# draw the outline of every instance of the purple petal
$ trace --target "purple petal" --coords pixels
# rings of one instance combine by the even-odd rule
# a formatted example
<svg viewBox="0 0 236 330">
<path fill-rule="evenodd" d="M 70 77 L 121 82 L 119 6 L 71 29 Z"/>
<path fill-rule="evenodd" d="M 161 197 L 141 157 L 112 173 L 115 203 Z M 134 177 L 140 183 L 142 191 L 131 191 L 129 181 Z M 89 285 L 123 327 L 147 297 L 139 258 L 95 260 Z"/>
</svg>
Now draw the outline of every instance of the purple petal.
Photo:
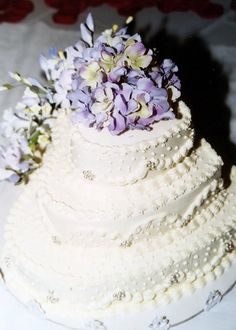
<svg viewBox="0 0 236 330">
<path fill-rule="evenodd" d="M 179 90 L 181 89 L 181 83 L 178 77 L 174 74 L 169 81 L 166 86 L 167 87 L 172 85 L 173 86 Z"/>
<path fill-rule="evenodd" d="M 159 88 L 155 87 L 151 89 L 151 96 L 155 99 L 167 99 L 167 95 L 168 97 L 166 89 L 162 88 Z"/>
<path fill-rule="evenodd" d="M 124 97 L 121 96 L 123 95 L 117 95 L 114 102 L 115 108 L 118 111 L 122 114 L 125 115 L 127 112 L 127 106 L 125 102 Z"/>
<path fill-rule="evenodd" d="M 103 112 L 101 112 L 97 114 L 96 117 L 96 124 L 98 124 L 98 127 L 106 121 L 108 116 L 107 113 Z"/>
<path fill-rule="evenodd" d="M 167 100 L 168 99 L 165 99 L 161 100 L 156 100 L 152 102 L 152 105 L 155 106 L 153 107 L 157 109 L 159 114 L 162 113 L 167 112 L 169 110 L 170 106 Z"/>
<path fill-rule="evenodd" d="M 169 59 L 165 59 L 162 64 L 161 66 L 166 74 L 167 73 L 170 71 L 175 72 L 179 71 L 178 70 L 178 69 L 174 62 L 173 61 Z"/>
<path fill-rule="evenodd" d="M 138 80 L 137 85 L 138 89 L 145 91 L 147 91 L 147 92 L 151 90 L 153 88 L 154 84 L 152 80 L 148 78 L 142 78 Z"/>
<path fill-rule="evenodd" d="M 94 95 L 95 99 L 100 102 L 102 102 L 105 98 L 106 97 L 104 89 L 100 87 L 99 89 L 99 87 L 95 90 Z"/>
<path fill-rule="evenodd" d="M 129 114 L 134 112 L 137 111 L 138 105 L 137 101 L 136 101 L 132 99 L 128 102 L 128 109 L 127 113 Z"/>
<path fill-rule="evenodd" d="M 68 98 L 72 101 L 78 101 L 82 103 L 87 104 L 90 102 L 91 98 L 90 96 L 85 93 L 81 90 L 77 90 L 73 92 L 71 92 L 68 94 Z"/>
<path fill-rule="evenodd" d="M 133 99 L 137 100 L 138 102 L 142 102 L 146 103 L 150 101 L 150 95 L 147 93 L 142 91 L 136 90 L 134 90 L 133 93 Z"/>
<path fill-rule="evenodd" d="M 9 181 L 15 184 L 19 182 L 20 180 L 20 176 L 17 174 L 15 173 L 11 175 L 8 179 Z"/>
<path fill-rule="evenodd" d="M 102 59 L 104 59 L 105 60 L 110 58 L 111 57 L 116 55 L 116 54 L 113 48 L 109 47 L 104 47 L 106 48 L 103 48 L 101 52 L 100 51 Z M 96 50 L 97 52 L 97 49 Z"/>
<path fill-rule="evenodd" d="M 110 72 L 108 76 L 109 81 L 114 82 L 119 82 L 121 77 L 126 74 L 127 70 L 126 69 L 122 67 L 122 68 L 115 69 Z"/>
<path fill-rule="evenodd" d="M 120 134 L 122 132 L 126 129 L 126 122 L 124 117 L 117 112 L 114 115 L 113 113 L 113 117 L 110 117 L 110 123 L 108 127 L 108 128 L 111 133 L 111 134 L 116 135 Z"/>
<path fill-rule="evenodd" d="M 127 33 L 128 27 L 123 27 L 125 28 L 122 28 L 118 31 L 117 31 L 116 35 L 125 35 Z"/>
<path fill-rule="evenodd" d="M 82 123 L 86 125 L 87 126 L 91 126 L 95 121 L 95 116 L 90 113 L 90 112 L 86 110 L 84 111 L 73 111 L 71 114 L 71 121 L 76 124 L 77 123 Z"/>
<path fill-rule="evenodd" d="M 135 44 L 130 46 L 127 48 L 127 52 L 128 56 L 132 57 L 136 57 L 140 55 L 143 55 L 145 53 L 146 49 L 142 42 L 136 42 Z"/>
<path fill-rule="evenodd" d="M 71 85 L 73 91 L 74 89 L 74 91 L 78 89 L 79 87 L 79 85 L 81 81 L 81 79 L 78 79 L 77 77 L 73 79 Z"/>
<path fill-rule="evenodd" d="M 121 89 L 120 88 L 119 85 L 113 82 L 108 82 L 110 81 L 106 82 L 105 85 L 104 83 L 105 87 L 108 87 L 117 92 Z"/>
<path fill-rule="evenodd" d="M 21 162 L 18 167 L 21 172 L 23 172 L 23 173 L 28 171 L 29 169 L 29 164 L 26 162 Z"/>
<path fill-rule="evenodd" d="M 64 89 L 69 90 L 72 88 L 72 75 L 73 71 L 71 70 L 63 70 L 60 76 L 59 83 L 60 81 L 60 84 Z"/>
<path fill-rule="evenodd" d="M 137 124 L 142 126 L 145 127 L 146 127 L 152 123 L 155 122 L 156 118 L 154 117 L 149 117 L 147 118 L 139 118 L 137 122 Z"/>
<path fill-rule="evenodd" d="M 144 72 L 140 70 L 141 71 L 134 70 L 130 70 L 127 75 L 127 80 L 128 84 L 132 84 L 136 85 L 139 79 L 144 78 L 142 77 L 146 77 L 145 76 Z"/>
<path fill-rule="evenodd" d="M 123 83 L 122 85 L 122 89 L 121 93 L 124 97 L 127 102 L 130 98 L 133 90 L 133 87 L 126 83 Z"/>
<path fill-rule="evenodd" d="M 118 55 L 119 54 L 124 51 L 124 45 L 125 44 L 119 43 L 115 45 L 115 47 L 117 51 Z"/>
<path fill-rule="evenodd" d="M 56 47 L 53 47 L 49 48 L 49 49 L 48 53 L 51 58 L 56 58 L 58 55 L 58 51 Z"/>
</svg>

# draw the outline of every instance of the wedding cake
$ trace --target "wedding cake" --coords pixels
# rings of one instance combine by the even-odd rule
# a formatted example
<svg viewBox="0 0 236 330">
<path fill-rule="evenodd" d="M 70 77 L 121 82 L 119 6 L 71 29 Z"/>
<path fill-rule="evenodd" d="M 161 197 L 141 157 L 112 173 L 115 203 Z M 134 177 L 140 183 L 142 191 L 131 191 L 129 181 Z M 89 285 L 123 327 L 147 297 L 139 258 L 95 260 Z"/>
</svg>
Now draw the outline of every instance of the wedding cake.
<svg viewBox="0 0 236 330">
<path fill-rule="evenodd" d="M 157 66 L 153 51 L 145 49 L 138 35 L 129 36 L 125 30 L 117 31 L 116 27 L 103 33 L 99 42 L 92 40 L 93 22 L 90 15 L 81 27 L 82 42 L 51 59 L 41 58 L 42 67 L 56 87 L 52 96 L 54 100 L 43 104 L 37 101 L 41 108 L 51 105 L 50 114 L 57 112 L 51 131 L 50 140 L 41 165 L 31 176 L 21 195 L 10 212 L 5 230 L 5 244 L 0 263 L 2 277 L 9 290 L 28 307 L 43 317 L 76 329 L 85 330 L 127 330 L 166 329 L 202 311 L 210 309 L 234 283 L 236 276 L 235 260 L 236 218 L 236 188 L 235 167 L 231 172 L 231 185 L 226 188 L 221 177 L 222 160 L 204 139 L 196 141 L 192 127 L 190 110 L 180 99 L 179 82 L 175 74 L 176 66 L 168 60 Z M 42 88 L 32 80 L 26 79 L 27 84 L 33 86 L 24 99 L 31 97 L 31 106 L 35 87 Z M 29 169 L 22 160 L 20 171 L 14 171 L 14 180 Z M 110 74 L 106 82 L 104 72 Z M 46 134 L 41 129 L 41 140 Z M 100 56 L 104 59 L 102 69 Z M 80 77 L 79 83 L 76 74 L 77 70 Z M 90 109 L 84 106 L 89 103 Z"/>
</svg>

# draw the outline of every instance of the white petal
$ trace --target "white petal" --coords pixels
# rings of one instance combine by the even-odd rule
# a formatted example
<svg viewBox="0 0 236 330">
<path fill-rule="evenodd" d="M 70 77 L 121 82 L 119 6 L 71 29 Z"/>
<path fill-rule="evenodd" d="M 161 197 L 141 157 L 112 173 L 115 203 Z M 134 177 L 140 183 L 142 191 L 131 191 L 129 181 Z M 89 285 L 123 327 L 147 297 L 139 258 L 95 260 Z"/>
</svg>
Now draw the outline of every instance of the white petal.
<svg viewBox="0 0 236 330">
<path fill-rule="evenodd" d="M 97 101 L 101 102 L 103 101 L 105 97 L 104 90 L 101 88 L 97 88 L 99 89 L 96 89 L 95 93 L 95 97 Z"/>
<path fill-rule="evenodd" d="M 21 77 L 18 73 L 9 72 L 10 77 L 19 82 L 23 79 Z"/>
<path fill-rule="evenodd" d="M 80 26 L 82 40 L 83 40 L 88 44 L 90 45 L 88 46 L 92 46 L 92 32 L 85 26 L 86 25 L 82 23 Z"/>
<path fill-rule="evenodd" d="M 113 100 L 113 93 L 111 88 L 108 87 L 104 90 L 106 91 L 106 95 L 109 100 Z"/>
<path fill-rule="evenodd" d="M 62 108 L 65 109 L 69 109 L 70 107 L 70 101 L 69 100 L 65 98 L 62 102 L 61 105 Z"/>
<path fill-rule="evenodd" d="M 45 87 L 36 79 L 35 78 L 27 77 L 29 78 L 24 78 L 23 81 L 24 82 L 31 85 L 32 86 L 38 87 L 40 89 L 44 91 L 47 91 Z"/>
<path fill-rule="evenodd" d="M 91 107 L 92 113 L 96 114 L 100 113 L 103 109 L 102 108 L 102 103 L 98 102 L 95 102 Z"/>
<path fill-rule="evenodd" d="M 0 92 L 3 91 L 8 90 L 8 88 L 4 86 L 0 86 Z"/>
<path fill-rule="evenodd" d="M 41 69 L 44 71 L 48 71 L 48 62 L 45 56 L 41 55 L 39 57 L 39 61 Z"/>
<path fill-rule="evenodd" d="M 98 63 L 94 61 L 95 62 L 92 62 L 88 65 L 89 69 L 93 69 L 91 70 L 95 72 L 97 71 L 101 68 L 100 67 Z"/>
<path fill-rule="evenodd" d="M 94 23 L 93 18 L 91 13 L 89 13 L 87 17 L 86 22 L 87 25 L 90 30 L 90 31 L 94 32 Z"/>
<path fill-rule="evenodd" d="M 38 100 L 38 95 L 32 91 L 28 86 L 24 91 L 23 98 L 23 99 L 26 98 L 34 98 Z"/>
<path fill-rule="evenodd" d="M 180 97 L 181 93 L 176 87 L 172 86 L 170 86 L 169 89 L 170 89 L 172 93 L 171 98 L 174 103 L 179 97 Z"/>
</svg>

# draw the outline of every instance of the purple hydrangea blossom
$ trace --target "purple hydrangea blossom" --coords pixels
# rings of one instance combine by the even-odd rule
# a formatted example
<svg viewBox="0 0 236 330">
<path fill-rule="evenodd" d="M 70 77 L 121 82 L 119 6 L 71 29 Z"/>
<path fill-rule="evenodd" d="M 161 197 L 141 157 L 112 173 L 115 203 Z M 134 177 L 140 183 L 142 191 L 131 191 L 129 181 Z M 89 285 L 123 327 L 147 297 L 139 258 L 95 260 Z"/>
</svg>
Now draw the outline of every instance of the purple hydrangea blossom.
<svg viewBox="0 0 236 330">
<path fill-rule="evenodd" d="M 151 129 L 152 124 L 161 120 L 174 118 L 172 103 L 176 101 L 180 95 L 180 82 L 176 75 L 177 67 L 171 60 L 166 60 L 158 66 L 152 50 L 146 48 L 138 34 L 132 36 L 128 34 L 126 28 L 118 30 L 112 29 L 104 31 L 98 38 L 94 40 L 94 23 L 90 14 L 85 23 L 81 24 L 81 39 L 74 47 L 70 47 L 65 50 L 64 59 L 55 58 L 55 53 L 48 61 L 48 67 L 44 57 L 42 68 L 52 81 L 55 89 L 54 100 L 57 106 L 71 109 L 73 121 L 79 122 L 100 129 L 107 127 L 112 134 L 119 134 L 129 129 Z M 55 64 L 54 69 L 51 63 Z M 53 74 L 54 70 L 58 74 Z"/>
</svg>

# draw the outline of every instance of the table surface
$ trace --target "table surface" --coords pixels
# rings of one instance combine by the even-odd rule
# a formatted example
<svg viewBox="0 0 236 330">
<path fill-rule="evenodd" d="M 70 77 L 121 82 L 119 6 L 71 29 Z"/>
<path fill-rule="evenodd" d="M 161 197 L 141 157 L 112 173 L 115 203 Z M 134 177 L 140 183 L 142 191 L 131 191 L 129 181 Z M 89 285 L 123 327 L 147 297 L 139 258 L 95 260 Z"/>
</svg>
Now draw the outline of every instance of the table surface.
<svg viewBox="0 0 236 330">
<path fill-rule="evenodd" d="M 171 36 L 166 42 L 171 40 L 178 41 L 179 45 L 185 45 L 184 51 L 188 50 L 186 46 L 190 40 L 196 37 L 203 42 L 214 62 L 218 63 L 227 80 L 227 91 L 224 101 L 230 112 L 229 131 L 229 136 L 219 135 L 219 139 L 229 139 L 234 147 L 236 143 L 236 12 L 230 11 L 218 19 L 207 20 L 199 17 L 193 13 L 172 13 L 167 16 L 161 13 L 157 9 L 149 8 L 138 13 L 136 19 L 136 25 L 138 32 L 148 27 L 148 33 L 147 38 L 153 39 L 165 25 L 166 35 Z M 35 1 L 36 9 L 33 15 L 29 17 L 22 23 L 16 25 L 0 24 L 0 84 L 9 81 L 7 71 L 17 71 L 26 76 L 40 76 L 38 64 L 39 53 L 47 53 L 48 48 L 54 46 L 61 49 L 76 42 L 79 36 L 79 23 L 86 17 L 86 12 L 80 15 L 78 23 L 69 27 L 56 25 L 51 22 L 51 16 L 52 10 L 45 6 L 40 2 Z M 65 328 L 47 321 L 38 319 L 30 313 L 6 291 L 0 283 L 0 330 L 64 330 Z M 236 289 L 233 289 L 223 300 L 220 304 L 208 313 L 204 313 L 175 329 L 182 330 L 236 330 Z M 0 250 L 3 243 L 2 233 L 7 213 L 14 200 L 21 191 L 21 187 L 14 187 L 7 183 L 0 183 Z M 104 5 L 92 9 L 98 32 L 99 32 L 115 23 L 121 24 L 125 20 L 119 16 L 115 10 L 110 7 Z M 0 96 L 0 118 L 3 109 L 14 105 L 19 98 L 22 90 L 15 90 L 12 94 L 4 93 Z M 194 66 L 198 60 L 197 53 L 192 64 Z M 166 45 L 164 40 L 165 50 L 170 44 Z M 203 72 L 203 79 L 206 79 Z M 213 121 L 218 119 L 213 117 Z M 234 155 L 236 160 L 236 152 Z"/>
</svg>

